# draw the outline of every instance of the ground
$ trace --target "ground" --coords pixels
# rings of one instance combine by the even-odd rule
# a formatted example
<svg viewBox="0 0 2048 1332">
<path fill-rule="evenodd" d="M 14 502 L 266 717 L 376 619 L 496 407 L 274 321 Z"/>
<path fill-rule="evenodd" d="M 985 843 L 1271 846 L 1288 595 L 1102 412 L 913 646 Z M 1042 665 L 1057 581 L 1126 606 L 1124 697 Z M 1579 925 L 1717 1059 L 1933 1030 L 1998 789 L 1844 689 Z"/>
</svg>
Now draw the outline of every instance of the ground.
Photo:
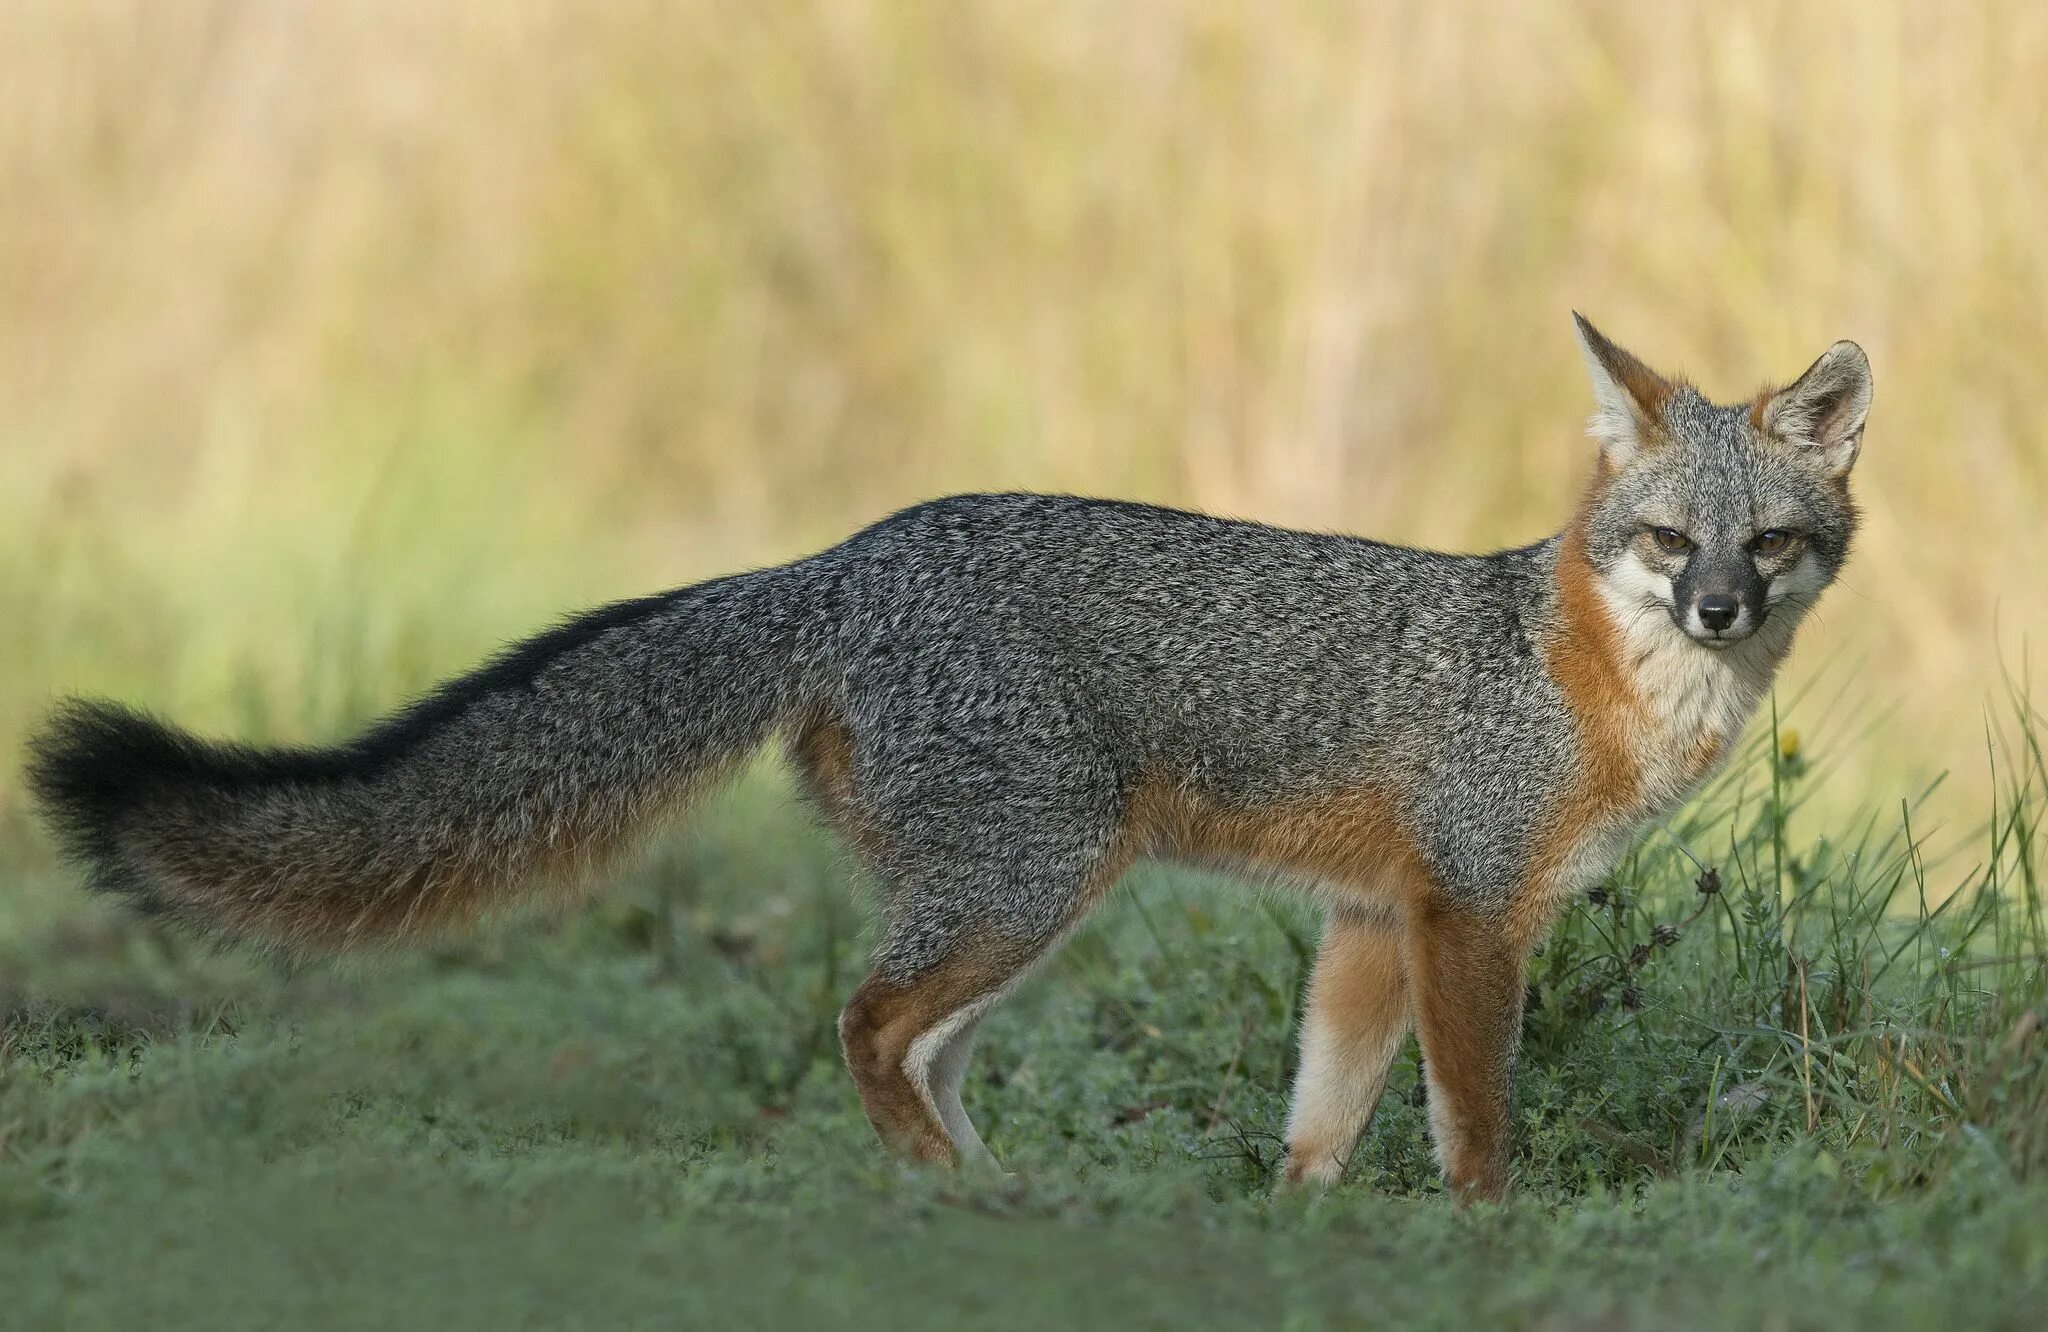
<svg viewBox="0 0 2048 1332">
<path fill-rule="evenodd" d="M 1456 1212 L 1439 1190 L 1412 1043 L 1342 1189 L 1273 1196 L 1299 995 L 1317 924 L 1306 903 L 1179 871 L 1145 869 L 985 1028 L 966 1102 L 1009 1175 L 962 1176 L 892 1164 L 872 1141 L 833 1041 L 834 1012 L 859 975 L 871 925 L 845 855 L 765 769 L 661 843 L 588 913 L 502 923 L 431 953 L 289 967 L 255 956 L 213 953 L 79 901 L 62 870 L 24 851 L 13 908 L 0 922 L 0 1322 L 21 1326 L 1018 1326 L 2033 1326 L 2048 1292 L 2048 1086 L 2036 800 L 2022 790 L 1946 861 L 1899 809 L 1844 836 L 1803 836 L 1804 759 L 1765 736 L 1716 793 L 1648 840 L 1550 939 L 1536 962 L 1516 1106 L 1518 1195 L 1511 1206 Z"/>
</svg>

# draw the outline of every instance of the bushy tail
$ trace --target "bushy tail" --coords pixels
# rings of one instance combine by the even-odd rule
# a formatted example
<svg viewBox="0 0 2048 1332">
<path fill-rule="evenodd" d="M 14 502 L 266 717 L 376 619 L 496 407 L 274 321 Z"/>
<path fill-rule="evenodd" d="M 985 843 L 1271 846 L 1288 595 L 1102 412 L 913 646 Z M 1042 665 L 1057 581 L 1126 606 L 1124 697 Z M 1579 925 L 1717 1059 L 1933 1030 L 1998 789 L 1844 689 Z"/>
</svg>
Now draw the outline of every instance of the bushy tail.
<svg viewBox="0 0 2048 1332">
<path fill-rule="evenodd" d="M 447 684 L 351 742 L 327 749 L 269 749 L 208 742 L 110 702 L 76 700 L 61 707 L 30 745 L 29 785 L 67 850 L 88 867 L 91 884 L 207 934 L 307 951 L 425 935 L 544 886 L 579 892 L 593 864 L 713 775 L 747 756 L 801 701 L 806 645 L 803 580 L 796 569 L 748 574 L 594 611 L 507 651 L 477 671 Z"/>
</svg>

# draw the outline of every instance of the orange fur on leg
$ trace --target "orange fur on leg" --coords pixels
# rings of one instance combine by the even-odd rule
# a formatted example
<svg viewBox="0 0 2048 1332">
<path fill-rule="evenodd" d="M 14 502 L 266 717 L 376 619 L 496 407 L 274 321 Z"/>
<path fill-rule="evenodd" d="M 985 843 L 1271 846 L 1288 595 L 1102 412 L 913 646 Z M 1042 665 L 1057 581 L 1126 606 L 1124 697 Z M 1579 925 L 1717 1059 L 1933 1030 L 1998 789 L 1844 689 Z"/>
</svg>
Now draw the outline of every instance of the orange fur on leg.
<svg viewBox="0 0 2048 1332">
<path fill-rule="evenodd" d="M 1390 1066 L 1408 1032 L 1411 1021 L 1399 918 L 1331 912 L 1312 975 L 1301 1037 L 1301 1059 L 1287 1131 L 1288 1155 L 1283 1178 L 1290 1183 L 1333 1183 L 1341 1179 L 1352 1152 L 1377 1108 Z"/>
<path fill-rule="evenodd" d="M 977 1139 L 962 1143 L 946 1122 L 946 1110 L 935 1077 L 958 1077 L 953 1062 L 965 1058 L 964 1044 L 974 1023 L 1022 967 L 996 963 L 993 958 L 963 957 L 909 983 L 892 982 L 877 971 L 864 981 L 841 1012 L 839 1028 L 846 1064 L 856 1083 L 867 1116 L 883 1142 L 909 1159 L 953 1165 L 962 1151 L 977 1156 L 986 1153 Z M 972 1136 L 971 1125 L 965 1125 L 960 1136 Z"/>
<path fill-rule="evenodd" d="M 1408 934 L 1408 970 L 1428 1085 L 1432 1128 L 1448 1187 L 1458 1200 L 1501 1199 L 1508 1190 L 1509 1132 L 1509 1090 L 1522 1006 L 1523 957 L 1503 922 L 1485 919 L 1433 900 L 1419 903 L 1412 914 Z"/>
</svg>

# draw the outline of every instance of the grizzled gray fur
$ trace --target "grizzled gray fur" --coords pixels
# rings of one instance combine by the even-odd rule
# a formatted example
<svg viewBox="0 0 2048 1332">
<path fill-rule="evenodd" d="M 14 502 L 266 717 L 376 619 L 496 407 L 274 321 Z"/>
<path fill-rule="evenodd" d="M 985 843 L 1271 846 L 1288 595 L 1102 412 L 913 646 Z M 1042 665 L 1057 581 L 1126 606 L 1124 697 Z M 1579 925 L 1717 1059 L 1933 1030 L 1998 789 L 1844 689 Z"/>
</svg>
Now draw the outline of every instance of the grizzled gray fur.
<svg viewBox="0 0 2048 1332">
<path fill-rule="evenodd" d="M 1016 495 L 959 497 L 916 507 L 797 567 L 824 609 L 817 679 L 829 706 L 849 719 L 869 811 L 900 855 L 887 877 L 902 886 L 883 960 L 892 970 L 913 971 L 971 926 L 1047 940 L 1069 920 L 1079 891 L 1122 823 L 1124 803 L 1141 780 L 1163 773 L 1193 793 L 1236 808 L 1276 804 L 1368 778 L 1411 795 L 1414 825 L 1445 885 L 1476 904 L 1498 908 L 1515 877 L 1545 790 L 1563 769 L 1574 743 L 1536 647 L 1553 622 L 1547 580 L 1555 542 L 1486 557 L 1446 555 L 1122 503 Z"/>
<path fill-rule="evenodd" d="M 1164 773 L 1198 793 L 1236 806 L 1278 802 L 1369 775 L 1413 795 L 1415 823 L 1446 886 L 1478 903 L 1500 903 L 1573 741 L 1536 647 L 1552 626 L 1549 573 L 1556 541 L 1491 556 L 1445 555 L 1127 503 L 1027 495 L 984 495 L 919 504 L 806 561 L 664 594 L 523 671 L 468 676 L 341 750 L 270 754 L 204 746 L 105 704 L 72 705 L 41 748 L 40 782 L 63 817 L 70 746 L 129 740 L 132 771 L 110 772 L 71 830 L 112 886 L 208 931 L 205 887 L 166 879 L 231 878 L 282 899 L 306 890 L 335 895 L 337 911 L 407 891 L 425 865 L 510 874 L 549 847 L 618 826 L 684 793 L 685 779 L 745 756 L 780 726 L 823 710 L 850 729 L 863 818 L 884 850 L 876 867 L 893 890 L 886 966 L 909 974 L 972 926 L 1030 941 L 1054 936 L 1121 825 L 1124 802 L 1141 778 Z"/>
</svg>

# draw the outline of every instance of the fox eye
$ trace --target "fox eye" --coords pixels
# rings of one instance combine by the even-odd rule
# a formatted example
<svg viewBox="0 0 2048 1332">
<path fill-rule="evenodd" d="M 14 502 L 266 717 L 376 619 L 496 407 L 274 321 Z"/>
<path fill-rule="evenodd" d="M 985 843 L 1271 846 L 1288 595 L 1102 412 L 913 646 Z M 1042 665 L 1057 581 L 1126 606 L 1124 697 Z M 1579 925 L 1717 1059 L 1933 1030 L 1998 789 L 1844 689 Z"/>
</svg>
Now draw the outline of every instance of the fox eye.
<svg viewBox="0 0 2048 1332">
<path fill-rule="evenodd" d="M 1754 549 L 1758 554 L 1773 555 L 1780 553 L 1792 542 L 1793 534 L 1781 529 L 1768 529 L 1759 534 L 1752 543 Z"/>
<path fill-rule="evenodd" d="M 1655 527 L 1650 530 L 1654 540 L 1661 549 L 1673 553 L 1682 553 L 1692 548 L 1693 542 L 1683 533 L 1670 527 Z"/>
</svg>

